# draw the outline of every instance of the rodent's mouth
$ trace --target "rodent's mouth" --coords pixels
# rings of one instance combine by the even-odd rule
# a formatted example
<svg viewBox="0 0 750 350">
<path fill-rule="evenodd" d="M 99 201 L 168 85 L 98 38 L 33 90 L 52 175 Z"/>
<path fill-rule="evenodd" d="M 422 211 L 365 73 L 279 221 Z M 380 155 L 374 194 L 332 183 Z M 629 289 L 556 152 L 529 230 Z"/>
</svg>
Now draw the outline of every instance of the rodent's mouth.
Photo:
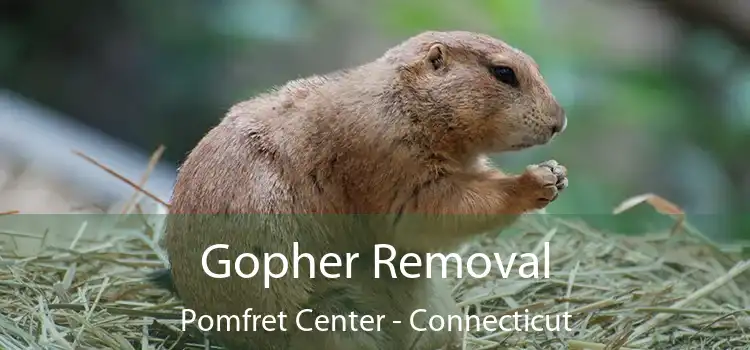
<svg viewBox="0 0 750 350">
<path fill-rule="evenodd" d="M 515 144 L 510 146 L 509 148 L 512 150 L 520 150 L 528 148 L 535 146 L 535 144 L 529 143 L 522 143 L 518 144 Z"/>
<path fill-rule="evenodd" d="M 517 150 L 521 150 L 538 146 L 547 145 L 551 143 L 556 137 L 560 133 L 551 133 L 546 135 L 538 134 L 528 135 L 524 135 L 517 139 L 515 139 L 519 142 L 510 144 L 507 149 L 513 151 Z"/>
<path fill-rule="evenodd" d="M 560 133 L 554 133 L 549 137 L 548 137 L 544 143 L 544 144 L 548 144 L 552 142 L 559 134 Z"/>
<path fill-rule="evenodd" d="M 520 143 L 512 144 L 511 149 L 515 150 L 519 150 L 533 147 L 541 145 L 545 145 L 549 143 L 554 139 L 554 135 L 547 137 L 524 137 Z"/>
</svg>

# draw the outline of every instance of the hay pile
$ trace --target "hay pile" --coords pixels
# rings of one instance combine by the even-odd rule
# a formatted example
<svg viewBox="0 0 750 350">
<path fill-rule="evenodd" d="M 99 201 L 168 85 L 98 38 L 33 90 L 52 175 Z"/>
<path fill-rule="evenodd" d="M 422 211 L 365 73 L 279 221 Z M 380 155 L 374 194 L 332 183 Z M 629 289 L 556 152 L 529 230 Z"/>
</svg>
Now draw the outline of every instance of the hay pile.
<svg viewBox="0 0 750 350">
<path fill-rule="evenodd" d="M 485 252 L 507 254 L 514 252 L 541 252 L 543 242 L 550 241 L 551 279 L 527 280 L 512 274 L 509 278 L 465 279 L 455 280 L 454 293 L 461 306 L 474 313 L 500 315 L 527 309 L 533 314 L 570 313 L 570 332 L 468 332 L 464 340 L 468 349 L 750 349 L 750 280 L 747 273 L 750 263 L 730 256 L 688 233 L 651 235 L 646 237 L 615 237 L 594 231 L 581 224 L 545 217 L 530 217 L 523 225 L 525 234 L 499 239 L 483 239 L 465 247 L 460 253 Z M 154 248 L 154 230 L 142 229 L 138 232 L 112 228 L 111 232 L 90 243 L 78 236 L 68 249 L 50 249 L 36 257 L 17 257 L 6 251 L 2 256 L 0 272 L 0 349 L 9 350 L 35 348 L 58 349 L 161 349 L 208 348 L 198 331 L 181 332 L 179 302 L 163 291 L 144 283 L 144 275 L 164 263 Z"/>
<path fill-rule="evenodd" d="M 542 257 L 543 242 L 550 242 L 550 278 L 530 280 L 519 277 L 515 272 L 506 278 L 494 277 L 453 279 L 453 294 L 467 314 L 500 317 L 518 312 L 534 315 L 569 315 L 569 331 L 528 331 L 465 332 L 465 349 L 622 349 L 750 349 L 750 260 L 741 260 L 739 254 L 724 253 L 684 223 L 682 212 L 672 204 L 658 197 L 646 195 L 624 202 L 619 212 L 646 201 L 660 212 L 678 216 L 676 231 L 637 237 L 622 237 L 603 234 L 581 224 L 540 215 L 530 216 L 518 225 L 520 235 L 480 239 L 459 251 L 462 255 L 498 253 L 505 258 L 513 253 L 532 252 Z M 145 275 L 165 265 L 165 258 L 156 246 L 163 224 L 164 215 L 107 215 L 103 216 L 67 215 L 63 224 L 52 224 L 50 218 L 24 216 L 26 228 L 33 232 L 3 226 L 12 215 L 0 215 L 0 350 L 35 349 L 207 349 L 212 347 L 195 327 L 182 332 L 180 302 L 167 293 L 145 282 Z M 165 203 L 140 187 L 147 181 L 149 169 L 138 185 L 85 155 L 80 156 L 129 184 L 142 195 L 160 203 Z M 32 256 L 18 256 L 18 240 L 36 240 L 45 250 Z M 71 237 L 70 242 L 46 245 L 48 228 L 37 231 L 41 224 L 53 225 L 58 235 Z M 125 213 L 139 207 L 134 196 L 125 206 Z M 161 154 L 162 147 L 153 154 L 149 167 L 153 168 Z M 528 325 L 522 318 L 519 327 L 524 328 Z"/>
</svg>

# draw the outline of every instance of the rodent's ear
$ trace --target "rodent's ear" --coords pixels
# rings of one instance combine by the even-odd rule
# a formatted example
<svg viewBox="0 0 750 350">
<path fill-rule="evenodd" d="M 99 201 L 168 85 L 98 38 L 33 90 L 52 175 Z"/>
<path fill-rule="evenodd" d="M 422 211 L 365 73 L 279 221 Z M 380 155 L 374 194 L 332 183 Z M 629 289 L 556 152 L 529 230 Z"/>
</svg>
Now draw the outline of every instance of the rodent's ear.
<svg viewBox="0 0 750 350">
<path fill-rule="evenodd" d="M 425 62 L 428 66 L 435 70 L 439 69 L 445 66 L 447 59 L 446 54 L 447 49 L 444 44 L 440 43 L 434 43 L 430 48 L 428 52 L 425 57 Z"/>
</svg>

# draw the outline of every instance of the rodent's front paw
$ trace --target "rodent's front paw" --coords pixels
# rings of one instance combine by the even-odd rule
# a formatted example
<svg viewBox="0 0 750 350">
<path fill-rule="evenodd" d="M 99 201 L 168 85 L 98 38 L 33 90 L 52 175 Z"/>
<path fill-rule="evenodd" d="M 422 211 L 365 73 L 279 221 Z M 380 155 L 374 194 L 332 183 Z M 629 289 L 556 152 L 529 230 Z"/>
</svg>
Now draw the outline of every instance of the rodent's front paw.
<svg viewBox="0 0 750 350">
<path fill-rule="evenodd" d="M 542 163 L 528 166 L 525 172 L 521 175 L 520 180 L 522 187 L 522 195 L 530 200 L 532 209 L 539 209 L 543 208 L 556 199 L 561 191 L 568 187 L 567 169 L 554 160 L 549 160 Z"/>
</svg>

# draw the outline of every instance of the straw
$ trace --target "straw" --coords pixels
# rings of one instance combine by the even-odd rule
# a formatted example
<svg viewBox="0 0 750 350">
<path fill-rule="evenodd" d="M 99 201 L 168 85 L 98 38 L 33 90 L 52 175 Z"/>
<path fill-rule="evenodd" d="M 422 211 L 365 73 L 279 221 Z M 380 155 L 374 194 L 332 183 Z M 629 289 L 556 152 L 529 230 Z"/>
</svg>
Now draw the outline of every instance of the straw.
<svg viewBox="0 0 750 350">
<path fill-rule="evenodd" d="M 482 279 L 464 278 L 452 280 L 454 298 L 467 315 L 499 317 L 528 310 L 531 315 L 569 316 L 570 331 L 488 331 L 472 329 L 464 330 L 462 349 L 567 349 L 580 350 L 675 349 L 750 349 L 749 261 L 719 249 L 689 225 L 682 214 L 677 216 L 678 227 L 637 237 L 608 234 L 592 229 L 583 222 L 530 214 L 517 225 L 522 234 L 485 237 L 468 243 L 458 251 L 463 256 L 480 253 L 508 256 L 512 253 L 533 252 L 542 256 L 543 242 L 550 242 L 550 279 L 524 279 L 514 272 L 507 279 L 494 274 Z M 151 227 L 90 234 L 90 228 L 80 227 L 69 235 L 74 238 L 64 249 L 51 247 L 35 257 L 17 256 L 9 246 L 0 254 L 0 349 L 10 350 L 34 348 L 67 349 L 204 349 L 208 346 L 201 332 L 191 329 L 183 333 L 180 321 L 181 302 L 167 292 L 145 282 L 145 276 L 165 264 L 155 250 L 158 233 Z M 142 182 L 128 182 L 141 194 L 162 203 L 166 203 L 141 189 Z M 658 208 L 664 201 L 650 199 L 644 201 Z M 521 319 L 519 327 L 533 326 Z M 534 325 L 547 327 L 542 319 Z M 671 208 L 666 214 L 676 214 Z"/>
</svg>

